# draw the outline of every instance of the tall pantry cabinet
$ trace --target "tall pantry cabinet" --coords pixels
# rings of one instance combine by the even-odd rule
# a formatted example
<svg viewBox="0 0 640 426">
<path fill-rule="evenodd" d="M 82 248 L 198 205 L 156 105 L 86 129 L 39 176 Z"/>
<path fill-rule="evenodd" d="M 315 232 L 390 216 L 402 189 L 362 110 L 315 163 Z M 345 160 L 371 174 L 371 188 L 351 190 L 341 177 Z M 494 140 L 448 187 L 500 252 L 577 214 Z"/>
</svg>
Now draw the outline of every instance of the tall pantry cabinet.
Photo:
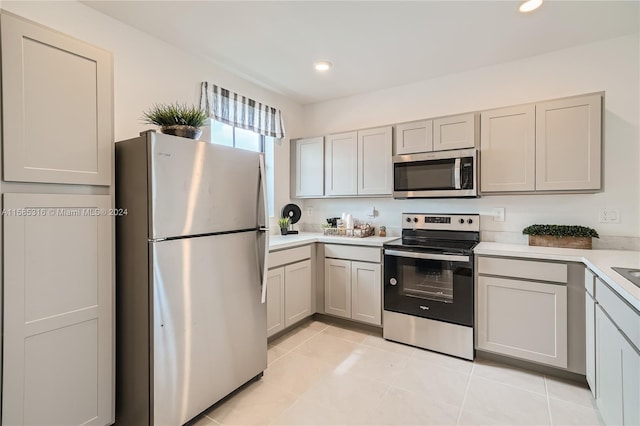
<svg viewBox="0 0 640 426">
<path fill-rule="evenodd" d="M 105 51 L 40 25 L 2 11 L 0 15 L 0 34 L 2 69 L 2 153 L 0 191 L 2 195 L 2 327 L 2 425 L 106 425 L 114 422 L 114 311 L 113 122 L 113 87 L 111 54 Z"/>
</svg>

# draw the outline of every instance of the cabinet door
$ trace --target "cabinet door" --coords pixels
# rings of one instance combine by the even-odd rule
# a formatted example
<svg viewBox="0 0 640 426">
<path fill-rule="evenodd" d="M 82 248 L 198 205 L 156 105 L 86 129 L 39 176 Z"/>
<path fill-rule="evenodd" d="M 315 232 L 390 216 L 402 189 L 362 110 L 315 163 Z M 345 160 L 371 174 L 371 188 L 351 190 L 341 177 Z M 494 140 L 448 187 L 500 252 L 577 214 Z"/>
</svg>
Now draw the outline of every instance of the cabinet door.
<svg viewBox="0 0 640 426">
<path fill-rule="evenodd" d="M 351 261 L 345 260 L 325 258 L 325 313 L 347 318 L 351 318 Z"/>
<path fill-rule="evenodd" d="M 567 368 L 567 289 L 565 285 L 557 285 L 493 277 L 479 276 L 478 281 L 478 347 L 489 351 L 562 368 Z"/>
<path fill-rule="evenodd" d="M 475 147 L 476 135 L 475 131 L 476 127 L 476 117 L 473 112 L 468 114 L 439 118 L 433 119 L 433 150 L 437 151 L 454 149 L 471 148 Z"/>
<path fill-rule="evenodd" d="M 383 127 L 385 128 L 370 129 L 357 132 L 358 140 L 358 160 L 357 164 L 358 176 L 358 195 L 391 195 L 393 190 L 392 165 L 392 127 Z"/>
<path fill-rule="evenodd" d="M 596 305 L 594 300 L 591 295 L 585 292 L 585 327 L 586 337 L 585 341 L 586 351 L 586 380 L 595 399 L 597 397 L 596 390 L 596 364 L 595 325 L 595 309 Z"/>
<path fill-rule="evenodd" d="M 284 318 L 284 306 L 285 302 L 284 298 L 285 292 L 285 271 L 283 267 L 268 270 L 267 281 L 267 335 L 270 336 L 284 329 L 285 325 Z"/>
<path fill-rule="evenodd" d="M 311 264 L 310 260 L 306 260 L 285 267 L 284 318 L 285 316 L 285 328 L 311 315 Z"/>
<path fill-rule="evenodd" d="M 480 157 L 481 165 L 480 170 L 481 192 L 488 192 L 531 191 L 535 190 L 535 105 L 526 105 L 481 112 L 481 150 Z"/>
<path fill-rule="evenodd" d="M 111 197 L 104 195 L 68 195 L 4 194 L 4 207 L 7 211 L 3 218 L 4 230 L 4 326 L 2 410 L 3 424 L 19 424 L 40 425 L 48 424 L 71 425 L 88 424 L 103 425 L 113 423 L 114 332 L 113 277 L 113 216 L 90 214 L 89 209 L 109 209 Z M 33 213 L 19 216 L 12 213 L 17 211 Z"/>
<path fill-rule="evenodd" d="M 622 379 L 623 375 L 621 345 L 622 337 L 615 325 L 607 316 L 600 305 L 596 305 L 596 344 L 597 348 L 596 367 L 597 404 L 602 418 L 607 425 L 623 425 L 623 384 Z"/>
<path fill-rule="evenodd" d="M 425 120 L 419 121 L 396 125 L 396 155 L 426 152 L 433 151 L 433 124 L 432 120 Z"/>
<path fill-rule="evenodd" d="M 324 137 L 313 138 L 303 139 L 296 141 L 296 159 L 295 170 L 296 186 L 295 195 L 298 197 L 303 197 L 324 196 Z"/>
<path fill-rule="evenodd" d="M 1 14 L 2 91 L 4 180 L 10 181 L 106 185 L 111 185 L 113 138 L 112 72 L 111 55 L 107 52 L 60 33 L 8 14 Z"/>
<path fill-rule="evenodd" d="M 336 134 L 327 136 L 325 140 L 325 194 L 334 196 L 347 195 L 357 195 L 358 180 L 357 173 L 357 157 L 358 153 L 357 132 L 347 132 L 349 133 Z"/>
<path fill-rule="evenodd" d="M 381 325 L 381 264 L 376 264 L 352 261 L 351 270 L 351 299 L 352 313 L 351 318 L 357 320 L 377 325 Z"/>
<path fill-rule="evenodd" d="M 601 188 L 601 95 L 591 95 L 536 104 L 536 190 L 596 190 Z"/>
<path fill-rule="evenodd" d="M 640 352 L 631 345 L 624 337 L 622 340 L 622 375 L 623 387 L 622 391 L 623 395 L 623 419 L 624 425 L 640 425 Z"/>
</svg>

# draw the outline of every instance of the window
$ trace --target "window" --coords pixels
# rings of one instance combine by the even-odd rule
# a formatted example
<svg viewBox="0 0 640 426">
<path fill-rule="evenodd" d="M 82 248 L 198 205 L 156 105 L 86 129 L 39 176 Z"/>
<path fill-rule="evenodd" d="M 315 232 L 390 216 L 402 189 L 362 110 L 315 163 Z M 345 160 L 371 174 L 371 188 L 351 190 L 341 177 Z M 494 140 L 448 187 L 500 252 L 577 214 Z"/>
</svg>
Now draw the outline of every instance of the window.
<svg viewBox="0 0 640 426">
<path fill-rule="evenodd" d="M 267 191 L 267 201 L 269 217 L 274 217 L 274 142 L 273 137 L 264 136 L 251 131 L 229 125 L 210 119 L 211 137 L 211 142 L 222 145 L 264 153 Z"/>
</svg>

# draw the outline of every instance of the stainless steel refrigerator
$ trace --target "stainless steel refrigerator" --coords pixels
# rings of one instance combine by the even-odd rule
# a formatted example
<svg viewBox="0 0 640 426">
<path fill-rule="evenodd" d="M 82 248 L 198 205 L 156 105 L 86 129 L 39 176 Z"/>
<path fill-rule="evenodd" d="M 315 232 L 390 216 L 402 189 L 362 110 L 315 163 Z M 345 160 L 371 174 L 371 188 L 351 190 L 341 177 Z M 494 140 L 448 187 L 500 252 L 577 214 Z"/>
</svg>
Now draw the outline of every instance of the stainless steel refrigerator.
<svg viewBox="0 0 640 426">
<path fill-rule="evenodd" d="M 116 143 L 116 204 L 123 214 L 116 219 L 116 425 L 182 425 L 245 383 L 261 376 L 267 364 L 266 309 L 264 298 L 268 236 L 267 228 L 264 166 L 262 154 L 146 131 L 137 138 Z"/>
</svg>

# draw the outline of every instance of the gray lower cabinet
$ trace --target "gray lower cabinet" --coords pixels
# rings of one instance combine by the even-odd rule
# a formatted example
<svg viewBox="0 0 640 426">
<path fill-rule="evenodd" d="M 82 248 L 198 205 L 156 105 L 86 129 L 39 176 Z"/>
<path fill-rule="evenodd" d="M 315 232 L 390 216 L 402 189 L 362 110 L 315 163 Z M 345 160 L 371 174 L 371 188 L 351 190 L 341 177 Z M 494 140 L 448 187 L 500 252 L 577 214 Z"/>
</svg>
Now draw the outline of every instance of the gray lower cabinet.
<svg viewBox="0 0 640 426">
<path fill-rule="evenodd" d="M 270 336 L 284 329 L 284 267 L 268 270 L 267 281 L 267 294 L 266 298 L 267 308 L 267 335 Z"/>
<path fill-rule="evenodd" d="M 325 248 L 324 281 L 325 313 L 376 325 L 381 325 L 382 303 L 382 285 L 380 257 L 380 248 L 344 246 L 326 244 Z"/>
<path fill-rule="evenodd" d="M 311 305 L 311 260 L 306 260 L 295 264 L 284 266 L 284 273 L 285 277 L 284 282 L 284 322 L 285 328 L 296 323 L 312 314 Z"/>
<path fill-rule="evenodd" d="M 584 373 L 584 329 L 583 268 L 564 263 L 515 258 L 477 256 L 477 289 L 476 310 L 477 314 L 476 345 L 477 349 L 580 373 Z M 578 298 L 570 296 L 576 283 Z M 577 313 L 570 315 L 570 308 Z M 579 281 L 575 283 L 577 274 Z"/>
<path fill-rule="evenodd" d="M 6 213 L 3 218 L 4 234 L 3 342 L 2 425 L 104 425 L 113 423 L 114 359 L 113 217 L 86 213 L 98 209 L 108 210 L 111 205 L 111 197 L 106 195 L 3 194 Z M 32 212 L 20 215 L 9 212 Z"/>
<path fill-rule="evenodd" d="M 502 278 L 480 276 L 478 280 L 478 348 L 536 362 L 563 368 L 567 368 L 567 289 L 565 285 L 560 285 Z"/>
<path fill-rule="evenodd" d="M 587 360 L 591 355 L 594 360 L 595 376 L 589 377 L 593 372 L 587 374 L 588 382 L 595 395 L 600 414 L 607 425 L 640 425 L 640 352 L 638 345 L 640 334 L 640 313 L 617 296 L 604 282 L 587 270 L 585 278 L 587 305 L 594 304 L 594 324 L 595 342 L 592 355 L 587 354 Z M 590 281 L 595 281 L 594 291 L 589 294 Z M 590 320 L 591 311 L 587 311 L 587 324 Z M 590 295 L 596 296 L 593 300 Z"/>
<path fill-rule="evenodd" d="M 585 326 L 586 360 L 586 379 L 594 398 L 597 398 L 596 387 L 596 341 L 595 337 L 596 329 L 596 324 L 595 320 L 596 312 L 596 303 L 592 295 L 587 293 L 585 296 Z"/>
<path fill-rule="evenodd" d="M 270 267 L 267 277 L 267 335 L 271 336 L 298 322 L 314 313 L 312 295 L 313 281 L 312 276 L 311 249 L 310 245 L 293 249 L 270 253 L 269 263 Z"/>
</svg>

